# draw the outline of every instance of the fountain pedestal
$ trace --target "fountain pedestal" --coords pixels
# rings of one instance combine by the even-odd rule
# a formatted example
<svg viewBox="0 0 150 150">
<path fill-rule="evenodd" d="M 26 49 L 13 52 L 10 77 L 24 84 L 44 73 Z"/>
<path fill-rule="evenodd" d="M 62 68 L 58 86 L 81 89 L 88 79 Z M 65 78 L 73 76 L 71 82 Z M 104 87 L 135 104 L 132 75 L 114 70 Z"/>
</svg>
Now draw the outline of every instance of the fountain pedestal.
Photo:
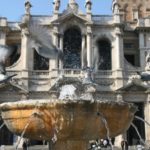
<svg viewBox="0 0 150 150">
<path fill-rule="evenodd" d="M 82 140 L 78 141 L 80 140 L 74 140 L 72 141 L 69 140 L 65 141 L 58 141 L 54 144 L 52 144 L 52 149 L 49 150 L 87 150 L 88 149 L 88 145 L 89 145 L 88 141 L 83 141 L 85 140 L 81 141 Z"/>
</svg>

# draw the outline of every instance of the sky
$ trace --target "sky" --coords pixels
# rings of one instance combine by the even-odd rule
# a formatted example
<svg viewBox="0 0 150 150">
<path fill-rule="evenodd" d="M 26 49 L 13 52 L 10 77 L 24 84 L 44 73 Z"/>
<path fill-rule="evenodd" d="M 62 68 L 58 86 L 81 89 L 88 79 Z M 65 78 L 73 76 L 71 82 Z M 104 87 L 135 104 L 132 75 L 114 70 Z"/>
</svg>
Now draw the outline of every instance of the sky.
<svg viewBox="0 0 150 150">
<path fill-rule="evenodd" d="M 8 21 L 19 21 L 24 13 L 24 1 L 26 0 L 0 0 L 1 4 L 0 5 L 0 17 L 7 17 L 8 19 Z M 31 3 L 33 7 L 31 9 L 31 14 L 36 15 L 50 15 L 52 12 L 52 4 L 53 0 L 30 0 L 30 4 Z M 111 6 L 112 0 L 92 0 L 93 5 L 92 6 L 92 10 L 93 14 L 110 15 L 111 15 Z M 76 1 L 79 5 L 80 11 L 81 9 L 84 13 L 85 12 L 84 3 L 85 5 L 85 0 L 76 0 Z M 61 0 L 61 4 L 60 11 L 61 12 L 65 9 L 69 0 Z"/>
</svg>

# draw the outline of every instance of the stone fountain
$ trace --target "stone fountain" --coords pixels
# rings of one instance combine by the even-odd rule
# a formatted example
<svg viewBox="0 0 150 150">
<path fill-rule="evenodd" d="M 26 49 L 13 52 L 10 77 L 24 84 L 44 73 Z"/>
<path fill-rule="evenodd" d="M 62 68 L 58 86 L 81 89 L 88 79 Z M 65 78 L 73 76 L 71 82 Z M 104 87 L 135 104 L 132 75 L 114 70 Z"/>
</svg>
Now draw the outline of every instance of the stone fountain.
<svg viewBox="0 0 150 150">
<path fill-rule="evenodd" d="M 53 150 L 75 150 L 79 149 L 83 150 L 87 150 L 87 144 L 90 140 L 102 138 L 111 138 L 125 132 L 129 127 L 134 117 L 137 108 L 132 104 L 121 102 L 94 100 L 94 94 L 96 91 L 96 85 L 88 82 L 92 79 L 87 76 L 84 80 L 65 78 L 64 77 L 57 81 L 57 83 L 52 87 L 51 91 L 55 91 L 56 95 L 59 95 L 55 98 L 50 98 L 50 100 L 31 100 L 7 103 L 4 103 L 0 105 L 1 114 L 4 121 L 9 130 L 15 134 L 27 138 L 37 140 L 45 140 L 49 142 L 54 141 Z M 67 93 L 63 91 L 68 90 Z"/>
</svg>

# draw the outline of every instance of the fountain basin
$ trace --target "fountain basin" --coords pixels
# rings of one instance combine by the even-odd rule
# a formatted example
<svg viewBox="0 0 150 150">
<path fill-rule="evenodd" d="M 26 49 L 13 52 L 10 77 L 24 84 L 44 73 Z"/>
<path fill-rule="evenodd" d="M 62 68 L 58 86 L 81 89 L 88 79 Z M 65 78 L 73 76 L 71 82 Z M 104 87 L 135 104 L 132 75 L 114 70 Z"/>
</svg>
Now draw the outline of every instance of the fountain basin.
<svg viewBox="0 0 150 150">
<path fill-rule="evenodd" d="M 28 101 L 23 101 L 7 103 L 4 103 L 0 105 L 1 114 L 4 121 L 6 125 L 10 131 L 17 135 L 21 135 L 25 130 L 24 137 L 31 139 L 40 140 L 52 140 L 55 136 L 59 140 L 91 140 L 99 138 L 107 138 L 107 132 L 105 123 L 103 122 L 103 118 L 106 119 L 110 134 L 110 137 L 114 137 L 124 132 L 128 129 L 136 111 L 137 110 L 135 106 L 131 104 L 123 102 L 118 102 L 104 101 L 106 102 L 98 101 L 94 102 L 88 101 L 71 101 L 67 100 L 62 101 L 58 100 L 53 101 L 47 100 L 43 101 L 43 100 L 36 101 L 32 100 L 26 100 Z"/>
</svg>

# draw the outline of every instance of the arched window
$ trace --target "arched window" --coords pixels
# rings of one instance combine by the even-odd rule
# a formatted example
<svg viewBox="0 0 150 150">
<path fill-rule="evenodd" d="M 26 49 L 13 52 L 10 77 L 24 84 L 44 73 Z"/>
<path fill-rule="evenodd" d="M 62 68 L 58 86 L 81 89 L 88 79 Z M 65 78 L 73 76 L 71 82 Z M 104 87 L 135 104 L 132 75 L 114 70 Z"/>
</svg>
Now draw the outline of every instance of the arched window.
<svg viewBox="0 0 150 150">
<path fill-rule="evenodd" d="M 78 69 L 81 68 L 81 33 L 79 29 L 75 27 L 74 27 L 67 29 L 64 33 L 64 68 Z"/>
<path fill-rule="evenodd" d="M 36 51 L 35 49 L 34 52 L 34 70 L 48 70 L 49 68 L 49 59 L 43 57 L 39 55 Z"/>
<path fill-rule="evenodd" d="M 101 70 L 110 70 L 112 69 L 111 60 L 111 46 L 110 42 L 106 39 L 100 39 L 100 41 L 99 39 L 97 43 L 99 56 L 98 69 Z"/>
<path fill-rule="evenodd" d="M 143 18 L 144 16 L 144 8 L 141 4 L 138 8 L 138 10 L 139 18 Z"/>
<path fill-rule="evenodd" d="M 125 21 L 132 21 L 133 19 L 133 14 L 131 6 L 130 6 L 126 4 L 124 7 L 124 9 L 125 17 L 124 15 Z"/>
</svg>

